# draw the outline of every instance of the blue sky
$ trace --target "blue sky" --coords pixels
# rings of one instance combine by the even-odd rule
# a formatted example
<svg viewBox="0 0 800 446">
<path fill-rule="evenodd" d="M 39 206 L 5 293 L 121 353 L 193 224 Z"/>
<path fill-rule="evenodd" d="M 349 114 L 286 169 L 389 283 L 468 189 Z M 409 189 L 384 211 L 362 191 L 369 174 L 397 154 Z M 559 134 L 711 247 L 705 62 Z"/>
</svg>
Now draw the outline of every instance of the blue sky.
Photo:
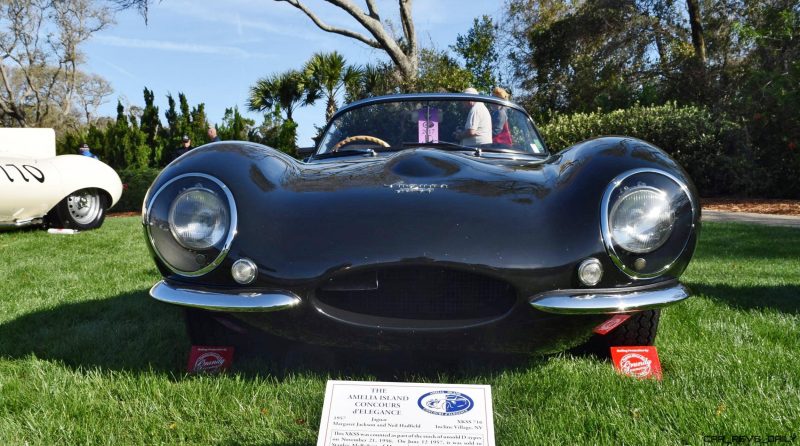
<svg viewBox="0 0 800 446">
<path fill-rule="evenodd" d="M 216 123 L 221 120 L 225 108 L 237 105 L 243 112 L 249 87 L 259 78 L 272 73 L 300 67 L 314 52 L 337 50 L 351 63 L 361 64 L 386 59 L 383 53 L 346 37 L 320 31 L 301 11 L 285 3 L 268 0 L 252 1 L 164 0 L 151 6 L 147 23 L 134 11 L 124 11 L 116 15 L 116 24 L 93 36 L 83 48 L 87 57 L 87 71 L 98 74 L 110 81 L 115 92 L 100 109 L 100 115 L 115 115 L 116 98 L 135 105 L 143 105 L 142 90 L 146 86 L 154 91 L 163 122 L 167 93 L 185 93 L 191 105 L 204 102 L 209 119 Z M 486 14 L 498 17 L 502 10 L 502 1 L 416 0 L 413 12 L 421 46 L 445 49 L 454 43 L 457 35 L 466 33 L 475 17 Z M 294 114 L 299 126 L 299 145 L 310 145 L 315 126 L 324 124 L 324 109 L 321 101 L 317 105 L 300 109 Z M 354 19 L 320 0 L 304 0 L 308 5 L 329 24 L 361 31 Z M 382 18 L 391 18 L 397 23 L 397 2 L 393 0 L 378 0 L 378 8 Z M 364 9 L 364 0 L 354 0 Z M 260 122 L 258 114 L 247 114 Z"/>
</svg>

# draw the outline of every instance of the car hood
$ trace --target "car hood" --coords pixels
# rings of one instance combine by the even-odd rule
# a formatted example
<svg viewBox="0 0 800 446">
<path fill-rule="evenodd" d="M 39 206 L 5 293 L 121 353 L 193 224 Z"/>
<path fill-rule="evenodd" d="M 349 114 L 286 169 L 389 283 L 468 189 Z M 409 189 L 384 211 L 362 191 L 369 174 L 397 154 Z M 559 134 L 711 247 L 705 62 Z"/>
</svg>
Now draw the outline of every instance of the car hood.
<svg viewBox="0 0 800 446">
<path fill-rule="evenodd" d="M 522 157 L 518 159 L 479 157 L 469 154 L 421 148 L 381 156 L 306 164 L 288 169 L 264 191 L 244 188 L 234 191 L 240 212 L 238 241 L 233 245 L 238 255 L 255 258 L 278 277 L 286 279 L 314 278 L 343 270 L 414 263 L 421 264 L 442 263 L 479 266 L 507 277 L 509 270 L 543 270 L 560 266 L 565 261 L 564 252 L 582 251 L 585 256 L 602 249 L 599 238 L 597 206 L 571 209 L 557 189 L 558 171 L 540 159 Z M 264 171 L 251 176 L 274 179 L 274 172 Z M 599 202 L 600 190 L 593 202 Z"/>
<path fill-rule="evenodd" d="M 622 153 L 610 161 L 592 162 L 593 157 L 572 150 L 544 159 L 526 156 L 485 156 L 427 148 L 410 149 L 371 157 L 367 155 L 304 163 L 259 145 L 216 143 L 194 150 L 169 166 L 153 186 L 151 192 L 168 178 L 186 172 L 202 172 L 216 176 L 231 188 L 239 214 L 237 232 L 228 258 L 253 258 L 270 283 L 296 286 L 305 282 L 312 284 L 338 273 L 387 266 L 416 264 L 464 268 L 499 277 L 517 277 L 520 281 L 537 280 L 529 287 L 551 289 L 571 285 L 576 262 L 591 256 L 606 258 L 600 230 L 600 201 L 607 185 L 630 161 L 619 141 L 606 141 L 606 148 Z M 653 164 L 666 162 L 654 159 Z"/>
</svg>

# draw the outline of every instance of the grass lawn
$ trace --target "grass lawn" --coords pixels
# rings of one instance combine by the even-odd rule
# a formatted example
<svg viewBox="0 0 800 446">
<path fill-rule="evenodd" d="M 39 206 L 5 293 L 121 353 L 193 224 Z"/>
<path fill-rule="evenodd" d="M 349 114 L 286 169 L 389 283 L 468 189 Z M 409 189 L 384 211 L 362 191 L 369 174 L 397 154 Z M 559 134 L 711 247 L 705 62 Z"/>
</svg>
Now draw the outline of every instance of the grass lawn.
<svg viewBox="0 0 800 446">
<path fill-rule="evenodd" d="M 226 376 L 198 377 L 183 375 L 189 347 L 179 310 L 151 300 L 146 292 L 159 277 L 147 253 L 137 217 L 109 218 L 101 230 L 70 236 L 51 235 L 39 230 L 0 233 L 0 445 L 45 444 L 255 444 L 315 445 L 327 379 L 387 380 L 369 370 L 322 373 L 290 369 L 279 372 L 259 371 L 252 364 Z M 710 435 L 782 435 L 800 445 L 800 230 L 711 223 L 704 225 L 699 249 L 684 279 L 698 296 L 663 312 L 657 344 L 664 370 L 664 382 L 642 382 L 617 376 L 608 362 L 563 354 L 485 369 L 442 370 L 437 374 L 402 374 L 388 379 L 491 384 L 494 396 L 497 445 L 566 444 L 700 444 Z"/>
</svg>

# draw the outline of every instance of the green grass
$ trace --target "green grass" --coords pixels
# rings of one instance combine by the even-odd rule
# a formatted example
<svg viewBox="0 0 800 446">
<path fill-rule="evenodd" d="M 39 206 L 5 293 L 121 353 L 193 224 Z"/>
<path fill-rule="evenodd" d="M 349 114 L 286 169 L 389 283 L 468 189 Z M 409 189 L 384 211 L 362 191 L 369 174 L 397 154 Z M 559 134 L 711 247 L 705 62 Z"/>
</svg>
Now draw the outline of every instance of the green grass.
<svg viewBox="0 0 800 446">
<path fill-rule="evenodd" d="M 150 300 L 146 291 L 159 277 L 147 253 L 137 218 L 110 218 L 101 230 L 70 236 L 50 235 L 40 230 L 0 233 L 0 444 L 256 444 L 315 445 L 326 379 L 388 379 L 367 369 L 356 372 L 259 371 L 251 363 L 226 376 L 198 377 L 183 375 L 188 347 L 179 310 Z M 608 362 L 563 354 L 484 369 L 442 370 L 437 374 L 400 374 L 389 379 L 491 384 L 494 398 L 497 445 L 569 444 L 702 444 L 704 435 L 796 435 L 800 444 L 800 230 L 728 224 L 705 224 L 699 249 L 684 279 L 699 295 L 663 312 L 657 344 L 664 370 L 664 382 L 638 381 L 617 376 Z"/>
</svg>

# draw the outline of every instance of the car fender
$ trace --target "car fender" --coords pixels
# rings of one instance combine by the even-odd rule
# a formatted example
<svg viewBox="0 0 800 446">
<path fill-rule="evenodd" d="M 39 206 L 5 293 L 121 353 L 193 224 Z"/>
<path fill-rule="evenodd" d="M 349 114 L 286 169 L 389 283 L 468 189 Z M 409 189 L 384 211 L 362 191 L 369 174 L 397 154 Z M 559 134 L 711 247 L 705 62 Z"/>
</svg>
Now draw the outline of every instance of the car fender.
<svg viewBox="0 0 800 446">
<path fill-rule="evenodd" d="M 42 217 L 63 199 L 73 192 L 88 188 L 96 188 L 103 191 L 112 207 L 119 199 L 122 192 L 122 183 L 116 172 L 109 166 L 95 159 L 79 155 L 64 155 L 51 158 L 39 159 L 16 157 L 0 157 L 0 184 L 2 192 L 2 201 L 0 201 L 0 221 L 11 222 L 28 220 Z"/>
</svg>

